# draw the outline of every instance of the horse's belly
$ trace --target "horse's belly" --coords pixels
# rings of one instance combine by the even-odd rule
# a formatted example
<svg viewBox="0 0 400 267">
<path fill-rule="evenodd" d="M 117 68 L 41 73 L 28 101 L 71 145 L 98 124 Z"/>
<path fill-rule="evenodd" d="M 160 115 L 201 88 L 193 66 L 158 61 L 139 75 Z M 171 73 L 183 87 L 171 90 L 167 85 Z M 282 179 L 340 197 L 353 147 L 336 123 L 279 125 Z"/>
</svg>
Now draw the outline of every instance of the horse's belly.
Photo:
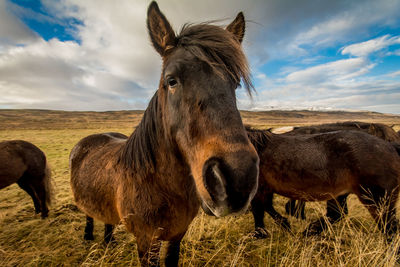
<svg viewBox="0 0 400 267">
<path fill-rule="evenodd" d="M 326 177 L 322 176 L 318 177 L 311 177 L 303 176 L 293 177 L 289 176 L 283 179 L 278 175 L 268 177 L 268 184 L 275 193 L 294 199 L 306 201 L 323 201 L 331 199 L 344 194 L 352 192 L 352 186 L 348 174 L 344 172 L 335 174 L 331 177 Z"/>
</svg>

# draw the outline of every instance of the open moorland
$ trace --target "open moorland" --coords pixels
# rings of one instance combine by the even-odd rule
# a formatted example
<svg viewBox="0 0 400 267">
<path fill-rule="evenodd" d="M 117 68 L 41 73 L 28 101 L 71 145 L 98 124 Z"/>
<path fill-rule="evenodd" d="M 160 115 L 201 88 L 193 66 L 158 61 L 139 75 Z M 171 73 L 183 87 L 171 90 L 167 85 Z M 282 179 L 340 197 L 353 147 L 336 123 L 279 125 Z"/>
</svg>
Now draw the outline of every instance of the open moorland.
<svg viewBox="0 0 400 267">
<path fill-rule="evenodd" d="M 103 223 L 95 222 L 95 241 L 89 242 L 82 240 L 86 217 L 75 206 L 70 188 L 69 179 L 68 157 L 71 149 L 81 138 L 94 133 L 115 131 L 129 135 L 140 121 L 143 111 L 87 112 L 74 112 L 35 110 L 0 110 L 0 140 L 22 139 L 33 143 L 45 152 L 51 167 L 55 190 L 55 202 L 51 208 L 48 219 L 41 220 L 40 215 L 35 215 L 31 198 L 15 184 L 0 191 L 0 266 L 115 266 L 139 266 L 135 237 L 126 231 L 123 226 L 117 226 L 115 232 L 116 244 L 105 246 L 102 241 L 103 233 Z M 324 213 L 325 203 L 311 203 L 306 206 L 306 221 L 290 218 L 293 233 L 281 230 L 269 216 L 265 215 L 265 223 L 271 235 L 268 239 L 256 239 L 252 237 L 253 219 L 250 213 L 217 219 L 206 215 L 201 211 L 192 223 L 181 245 L 180 262 L 182 266 L 372 266 L 396 266 L 396 251 L 400 246 L 400 238 L 395 238 L 391 244 L 387 244 L 367 211 L 353 195 L 349 199 L 349 216 L 339 223 L 330 227 L 322 236 L 304 237 L 300 234 L 309 223 Z M 396 131 L 400 130 L 400 116 L 368 112 L 323 112 L 301 111 L 273 111 L 257 112 L 241 111 L 244 123 L 260 128 L 306 125 L 351 120 L 370 122 L 378 122 L 393 126 Z M 276 197 L 275 204 L 277 210 L 283 214 L 286 198 Z"/>
</svg>

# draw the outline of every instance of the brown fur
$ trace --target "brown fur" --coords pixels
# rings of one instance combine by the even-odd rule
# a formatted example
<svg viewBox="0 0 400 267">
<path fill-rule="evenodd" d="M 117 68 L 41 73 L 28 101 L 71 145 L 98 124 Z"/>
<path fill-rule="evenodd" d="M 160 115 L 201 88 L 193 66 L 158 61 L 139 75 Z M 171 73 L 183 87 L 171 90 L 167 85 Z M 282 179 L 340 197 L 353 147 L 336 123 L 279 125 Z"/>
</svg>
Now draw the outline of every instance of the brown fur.
<svg viewBox="0 0 400 267">
<path fill-rule="evenodd" d="M 392 127 L 384 124 L 376 123 L 371 123 L 352 121 L 345 121 L 347 122 L 342 122 L 327 124 L 316 125 L 308 126 L 296 127 L 291 131 L 283 134 L 286 135 L 293 135 L 312 134 L 329 132 L 341 130 L 353 130 L 362 131 L 380 138 L 387 141 L 400 143 L 400 136 L 394 131 Z M 300 201 L 296 204 L 296 200 L 291 200 L 286 203 L 285 207 L 288 214 L 305 219 L 305 203 Z M 347 206 L 345 201 L 344 204 L 344 211 L 347 212 Z M 330 212 L 328 205 L 328 213 Z"/>
<path fill-rule="evenodd" d="M 50 169 L 47 163 L 45 154 L 36 146 L 28 142 L 21 140 L 13 140 L 0 142 L 0 189 L 16 183 L 31 196 L 34 203 L 36 213 L 41 213 L 42 218 L 48 217 L 48 207 L 51 203 L 53 194 Z"/>
<path fill-rule="evenodd" d="M 82 139 L 73 149 L 70 156 L 72 189 L 77 205 L 88 215 L 84 238 L 93 239 L 93 217 L 106 223 L 105 241 L 110 240 L 110 225 L 122 223 L 136 236 L 139 255 L 142 265 L 159 265 L 160 240 L 169 241 L 165 262 L 166 266 L 177 266 L 179 257 L 179 244 L 198 210 L 200 202 L 210 207 L 218 217 L 246 209 L 257 188 L 258 166 L 258 157 L 246 134 L 237 108 L 234 90 L 241 78 L 250 88 L 247 63 L 237 37 L 222 28 L 207 24 L 186 26 L 176 38 L 164 16 L 153 1 L 148 9 L 148 28 L 153 45 L 163 58 L 163 68 L 159 87 L 150 102 L 139 125 L 129 138 L 117 133 L 95 134 Z"/>
<path fill-rule="evenodd" d="M 295 127 L 292 131 L 285 133 L 285 135 L 311 134 L 321 133 L 342 130 L 359 130 L 378 137 L 384 140 L 391 142 L 400 142 L 400 137 L 391 127 L 384 124 L 378 123 L 371 123 L 352 121 L 348 121 L 346 122 L 341 122 L 329 124 L 314 125 L 310 126 Z"/>
<path fill-rule="evenodd" d="M 251 204 L 257 227 L 263 227 L 262 219 L 265 207 L 271 208 L 273 203 L 266 203 L 272 200 L 272 194 L 276 193 L 291 198 L 306 201 L 318 201 L 334 199 L 345 194 L 354 193 L 367 208 L 378 224 L 381 230 L 391 234 L 397 229 L 397 221 L 395 217 L 395 205 L 398 196 L 400 173 L 400 159 L 395 149 L 391 144 L 371 135 L 362 132 L 352 131 L 340 131 L 319 134 L 290 136 L 276 135 L 266 131 L 248 129 L 248 134 L 251 141 L 256 147 L 260 157 L 259 189 Z M 274 218 L 288 227 L 287 221 L 273 210 Z M 379 217 L 378 205 L 386 203 L 384 215 Z M 388 202 L 383 202 L 387 197 Z"/>
</svg>

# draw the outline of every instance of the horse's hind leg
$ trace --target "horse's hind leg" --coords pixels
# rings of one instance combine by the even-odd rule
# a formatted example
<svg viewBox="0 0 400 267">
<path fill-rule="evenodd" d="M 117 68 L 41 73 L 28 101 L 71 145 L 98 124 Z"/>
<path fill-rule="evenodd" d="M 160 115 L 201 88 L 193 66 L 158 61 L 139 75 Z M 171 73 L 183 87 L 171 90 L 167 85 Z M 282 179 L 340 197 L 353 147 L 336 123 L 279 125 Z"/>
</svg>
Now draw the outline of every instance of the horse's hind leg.
<svg viewBox="0 0 400 267">
<path fill-rule="evenodd" d="M 289 216 L 294 216 L 295 214 L 296 200 L 294 199 L 290 199 L 285 205 L 285 210 L 286 214 L 291 215 Z"/>
<path fill-rule="evenodd" d="M 88 216 L 86 216 L 86 224 L 84 232 L 84 239 L 87 240 L 94 240 L 93 232 L 94 226 L 94 221 L 92 217 Z"/>
<path fill-rule="evenodd" d="M 397 232 L 398 228 L 398 221 L 396 218 L 396 208 L 395 208 L 398 196 L 398 188 L 394 189 L 391 194 L 386 190 L 379 187 L 369 188 L 367 190 L 363 190 L 363 194 L 359 195 L 359 199 L 364 205 L 368 210 L 376 222 L 381 232 L 385 233 L 389 240 Z"/>
<path fill-rule="evenodd" d="M 295 210 L 296 213 L 295 214 L 296 218 L 302 218 L 300 219 L 304 220 L 306 219 L 305 214 L 305 203 L 307 202 L 301 201 L 297 201 L 297 204 Z"/>
<path fill-rule="evenodd" d="M 285 205 L 285 210 L 287 215 L 293 216 L 297 218 L 302 218 L 300 219 L 305 220 L 306 219 L 305 214 L 305 202 L 303 201 L 297 201 L 293 199 L 290 199 Z"/>
<path fill-rule="evenodd" d="M 324 231 L 328 228 L 328 224 L 332 224 L 336 223 L 342 219 L 344 214 L 347 214 L 347 203 L 346 201 L 348 194 L 346 194 L 336 197 L 338 198 L 332 199 L 327 201 L 327 210 L 326 217 L 320 217 L 315 221 L 311 223 L 303 233 L 303 235 L 317 235 Z"/>
<path fill-rule="evenodd" d="M 35 212 L 37 214 L 41 212 L 41 207 L 37 196 L 34 191 L 28 183 L 27 183 L 25 178 L 23 177 L 20 179 L 19 179 L 17 183 L 21 189 L 22 189 L 30 195 L 32 199 L 34 204 Z"/>
<path fill-rule="evenodd" d="M 33 183 L 33 189 L 35 192 L 37 196 L 39 203 L 41 212 L 41 216 L 42 218 L 46 218 L 48 215 L 49 210 L 47 206 L 46 199 L 46 195 L 47 193 L 45 189 L 45 186 L 42 180 L 40 180 Z"/>
<path fill-rule="evenodd" d="M 105 224 L 104 237 L 104 242 L 107 244 L 111 242 L 114 242 L 115 240 L 113 236 L 113 234 L 114 226 L 110 224 Z"/>
</svg>

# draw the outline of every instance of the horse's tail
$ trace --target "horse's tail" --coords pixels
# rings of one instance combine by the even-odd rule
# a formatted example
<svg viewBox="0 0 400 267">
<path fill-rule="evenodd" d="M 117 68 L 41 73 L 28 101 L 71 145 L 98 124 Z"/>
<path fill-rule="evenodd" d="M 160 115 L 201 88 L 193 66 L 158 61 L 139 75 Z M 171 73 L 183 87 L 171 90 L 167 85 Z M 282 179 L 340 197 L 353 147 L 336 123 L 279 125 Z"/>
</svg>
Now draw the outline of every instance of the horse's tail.
<svg viewBox="0 0 400 267">
<path fill-rule="evenodd" d="M 45 174 L 44 178 L 43 183 L 44 181 L 45 196 L 46 204 L 50 206 L 54 200 L 54 189 L 51 177 L 51 169 L 46 159 Z"/>
</svg>

